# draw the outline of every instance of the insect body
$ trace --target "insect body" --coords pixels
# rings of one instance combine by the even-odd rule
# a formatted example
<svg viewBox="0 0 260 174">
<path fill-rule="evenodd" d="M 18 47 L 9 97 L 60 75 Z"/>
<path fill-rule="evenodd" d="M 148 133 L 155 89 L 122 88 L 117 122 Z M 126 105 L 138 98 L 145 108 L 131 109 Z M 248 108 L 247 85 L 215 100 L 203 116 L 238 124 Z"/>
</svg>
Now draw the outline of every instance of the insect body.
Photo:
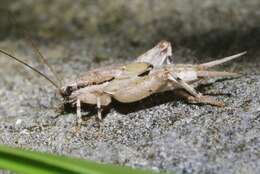
<svg viewBox="0 0 260 174">
<path fill-rule="evenodd" d="M 78 122 L 81 122 L 81 103 L 96 105 L 98 109 L 98 118 L 102 120 L 102 107 L 109 105 L 113 98 L 119 102 L 128 103 L 138 101 L 155 93 L 171 90 L 179 88 L 184 89 L 179 94 L 186 98 L 189 102 L 210 104 L 217 106 L 223 106 L 224 103 L 203 95 L 195 90 L 192 84 L 202 79 L 209 77 L 233 76 L 237 74 L 221 71 L 209 71 L 208 68 L 218 65 L 244 55 L 245 52 L 221 59 L 206 63 L 197 65 L 185 64 L 171 64 L 169 60 L 172 56 L 172 51 L 171 44 L 166 41 L 162 41 L 156 45 L 156 46 L 137 58 L 134 62 L 123 65 L 116 65 L 109 67 L 100 68 L 89 71 L 77 80 L 62 87 L 58 85 L 48 77 L 29 65 L 17 58 L 2 50 L 0 52 L 27 66 L 44 77 L 49 81 L 57 88 L 64 99 L 64 103 L 68 103 L 76 106 L 77 112 Z M 46 61 L 40 53 L 40 57 Z"/>
<path fill-rule="evenodd" d="M 105 89 L 109 86 L 112 87 L 112 83 L 114 87 L 123 89 L 129 84 L 133 81 L 139 79 L 138 77 L 150 72 L 153 67 L 158 67 L 164 64 L 172 55 L 171 48 L 171 44 L 166 41 L 160 41 L 156 46 L 137 58 L 134 62 L 123 65 L 119 65 L 108 67 L 95 69 L 88 72 L 74 82 L 65 86 L 61 88 L 60 93 L 64 98 L 66 103 L 76 104 L 77 110 L 77 114 L 79 122 L 81 122 L 81 113 L 80 109 L 81 107 L 81 103 L 90 104 L 96 104 L 98 109 L 98 117 L 101 121 L 102 117 L 101 115 L 102 107 L 109 105 L 114 95 L 109 91 Z"/>
<path fill-rule="evenodd" d="M 104 68 L 100 68 L 92 70 L 83 75 L 75 81 L 66 85 L 63 87 L 61 87 L 60 92 L 62 96 L 66 98 L 66 97 L 70 96 L 72 92 L 77 90 L 88 86 L 99 85 L 103 83 L 111 81 L 116 78 L 118 79 L 123 78 L 127 78 L 138 75 L 144 73 L 149 70 L 152 66 L 151 64 L 146 63 L 142 62 L 144 63 L 132 63 L 125 65 L 117 65 L 111 66 Z"/>
<path fill-rule="evenodd" d="M 78 110 L 78 116 L 80 116 L 80 103 L 97 104 L 98 110 L 99 108 L 98 115 L 101 119 L 101 110 L 102 106 L 106 106 L 110 104 L 112 98 L 113 98 L 120 102 L 125 103 L 129 103 L 133 102 L 138 101 L 155 93 L 161 92 L 169 90 L 173 90 L 177 88 L 182 88 L 186 90 L 179 93 L 179 94 L 186 98 L 189 102 L 196 103 L 200 103 L 209 104 L 217 106 L 222 106 L 225 104 L 223 102 L 217 101 L 209 96 L 205 96 L 195 90 L 190 84 L 202 79 L 210 77 L 234 76 L 238 74 L 228 72 L 220 71 L 210 71 L 206 69 L 218 65 L 236 58 L 242 56 L 245 52 L 218 60 L 202 64 L 197 65 L 183 64 L 168 64 L 163 63 L 154 67 L 149 65 L 149 61 L 156 61 L 152 59 L 146 60 L 147 66 L 151 68 L 144 69 L 148 72 L 146 75 L 142 75 L 142 73 L 136 73 L 135 75 L 125 76 L 117 76 L 119 77 L 114 76 L 113 80 L 98 85 L 90 86 L 85 87 L 75 91 L 69 96 L 70 100 L 76 102 Z M 140 65 L 145 65 L 145 62 L 139 62 L 131 64 L 134 67 L 146 67 Z M 134 68 L 134 72 L 139 72 L 139 69 Z"/>
</svg>

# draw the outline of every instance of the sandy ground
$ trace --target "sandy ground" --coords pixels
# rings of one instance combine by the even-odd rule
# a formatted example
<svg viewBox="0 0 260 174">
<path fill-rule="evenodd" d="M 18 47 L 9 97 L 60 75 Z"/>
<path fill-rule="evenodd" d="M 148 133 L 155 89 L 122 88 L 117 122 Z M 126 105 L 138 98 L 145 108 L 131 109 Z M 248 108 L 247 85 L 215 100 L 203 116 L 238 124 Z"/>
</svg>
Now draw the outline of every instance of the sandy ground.
<svg viewBox="0 0 260 174">
<path fill-rule="evenodd" d="M 100 125 L 94 115 L 85 117 L 85 121 L 79 130 L 79 135 L 75 135 L 75 112 L 60 114 L 57 110 L 61 101 L 55 89 L 47 81 L 25 68 L 0 54 L 0 143 L 47 152 L 69 155 L 103 162 L 164 171 L 175 171 L 182 173 L 260 173 L 260 95 L 260 53 L 259 49 L 260 27 L 256 22 L 259 18 L 259 11 L 255 10 L 259 3 L 238 3 L 231 1 L 223 5 L 208 0 L 202 13 L 199 9 L 203 6 L 190 5 L 200 8 L 189 8 L 178 1 L 174 1 L 177 5 L 173 7 L 165 5 L 154 9 L 158 14 L 156 20 L 147 20 L 146 16 L 130 19 L 128 23 L 135 25 L 132 31 L 124 20 L 112 25 L 118 19 L 113 19 L 107 23 L 91 24 L 95 27 L 99 26 L 108 27 L 107 32 L 96 34 L 91 30 L 73 35 L 68 28 L 63 29 L 67 32 L 59 38 L 54 38 L 48 34 L 37 35 L 38 31 L 33 29 L 33 37 L 41 51 L 53 66 L 65 83 L 74 80 L 81 74 L 92 68 L 103 66 L 110 64 L 129 62 L 162 39 L 167 39 L 174 44 L 174 61 L 178 63 L 200 63 L 247 50 L 248 54 L 239 59 L 221 66 L 217 69 L 238 72 L 242 74 L 240 78 L 209 81 L 209 85 L 201 86 L 197 89 L 225 102 L 227 106 L 220 108 L 204 105 L 193 105 L 179 99 L 171 92 L 155 95 L 139 102 L 131 104 L 121 104 L 115 101 Z M 47 68 L 40 64 L 34 52 L 24 40 L 14 32 L 1 39 L 0 48 L 11 52 L 51 76 Z M 195 9 L 193 18 L 205 17 L 199 24 L 193 23 L 189 16 L 193 12 L 189 9 Z M 134 16 L 140 14 L 134 2 L 128 6 Z M 181 18 L 177 20 L 177 17 L 170 18 L 168 13 L 162 10 L 166 8 L 172 9 L 169 13 L 176 12 Z M 225 19 L 233 8 L 232 19 Z M 182 14 L 177 13 L 177 9 L 182 10 Z M 222 20 L 224 26 L 218 27 Z M 144 5 L 143 10 L 150 8 Z M 147 21 L 152 23 L 147 27 Z M 113 26 L 118 30 L 113 32 Z"/>
</svg>

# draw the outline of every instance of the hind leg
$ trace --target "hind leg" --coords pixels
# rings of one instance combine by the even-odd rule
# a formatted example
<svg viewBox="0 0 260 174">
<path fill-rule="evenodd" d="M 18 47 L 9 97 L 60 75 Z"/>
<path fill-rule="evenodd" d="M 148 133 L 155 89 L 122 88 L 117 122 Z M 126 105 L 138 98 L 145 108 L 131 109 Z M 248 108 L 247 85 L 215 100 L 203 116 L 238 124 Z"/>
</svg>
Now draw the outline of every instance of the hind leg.
<svg viewBox="0 0 260 174">
<path fill-rule="evenodd" d="M 214 106 L 223 107 L 225 106 L 224 102 L 220 101 L 218 101 L 215 99 L 211 97 L 206 95 L 202 95 L 202 94 L 199 96 L 193 96 L 186 91 L 182 90 L 179 90 L 175 92 L 176 94 L 177 95 L 185 99 L 188 103 L 201 104 L 208 104 Z"/>
<path fill-rule="evenodd" d="M 168 80 L 172 81 L 172 82 L 177 84 L 184 89 L 186 90 L 184 92 L 183 90 L 179 92 L 179 95 L 186 99 L 187 99 L 188 102 L 193 103 L 199 103 L 208 104 L 221 107 L 224 106 L 224 103 L 216 100 L 213 98 L 209 96 L 204 95 L 196 91 L 192 86 L 188 84 L 184 81 L 181 79 L 177 77 L 175 77 L 170 74 L 168 78 Z"/>
<path fill-rule="evenodd" d="M 188 84 L 184 81 L 178 77 L 173 76 L 175 75 L 169 74 L 168 76 L 168 80 L 172 82 L 173 83 L 177 84 L 184 89 L 190 93 L 190 95 L 191 95 L 198 98 L 202 96 L 202 94 L 196 91 L 192 86 Z"/>
</svg>

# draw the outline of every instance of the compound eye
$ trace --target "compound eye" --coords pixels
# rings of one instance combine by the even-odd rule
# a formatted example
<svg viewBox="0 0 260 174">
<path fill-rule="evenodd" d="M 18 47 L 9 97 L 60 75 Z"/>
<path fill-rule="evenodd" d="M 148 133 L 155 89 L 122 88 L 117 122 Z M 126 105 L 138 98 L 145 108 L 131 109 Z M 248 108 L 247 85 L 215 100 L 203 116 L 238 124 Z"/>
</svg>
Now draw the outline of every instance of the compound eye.
<svg viewBox="0 0 260 174">
<path fill-rule="evenodd" d="M 65 93 L 66 95 L 70 95 L 73 91 L 73 90 L 72 86 L 67 86 L 69 87 L 66 87 Z"/>
<path fill-rule="evenodd" d="M 70 96 L 73 91 L 73 88 L 70 86 L 66 86 L 68 87 L 63 87 L 60 91 L 61 95 L 64 97 Z"/>
</svg>

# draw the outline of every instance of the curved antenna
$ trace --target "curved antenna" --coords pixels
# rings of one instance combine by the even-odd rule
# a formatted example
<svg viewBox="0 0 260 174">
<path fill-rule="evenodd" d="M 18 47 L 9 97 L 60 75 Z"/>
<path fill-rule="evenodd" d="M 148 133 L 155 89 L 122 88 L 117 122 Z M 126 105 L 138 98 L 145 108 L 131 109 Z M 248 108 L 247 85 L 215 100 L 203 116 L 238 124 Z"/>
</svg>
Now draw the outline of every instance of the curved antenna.
<svg viewBox="0 0 260 174">
<path fill-rule="evenodd" d="M 46 65 L 56 78 L 58 80 L 59 84 L 60 87 L 61 85 L 61 78 L 59 78 L 58 74 L 56 72 L 48 62 L 46 58 L 42 55 L 39 49 L 38 49 L 33 41 L 29 35 L 24 36 L 26 37 L 29 43 L 32 47 L 33 49 L 38 55 L 41 61 Z"/>
<path fill-rule="evenodd" d="M 58 89 L 59 89 L 59 85 L 58 85 L 47 76 L 35 68 L 28 64 L 16 57 L 12 55 L 7 52 L 0 49 L 0 52 L 4 54 L 18 62 L 24 65 L 29 68 L 43 77 L 48 81 L 54 86 Z"/>
<path fill-rule="evenodd" d="M 57 73 L 48 62 L 47 60 L 40 51 L 37 47 L 36 45 L 30 36 L 26 31 L 27 30 L 22 29 L 22 33 L 24 36 L 26 40 L 31 46 L 34 51 L 38 56 L 38 57 L 42 62 L 42 63 L 46 65 L 51 72 L 52 72 L 54 76 L 59 82 L 59 86 L 61 86 L 61 77 L 60 79 Z M 8 18 L 11 24 L 15 25 L 16 23 L 15 18 L 10 11 L 8 14 Z"/>
</svg>

